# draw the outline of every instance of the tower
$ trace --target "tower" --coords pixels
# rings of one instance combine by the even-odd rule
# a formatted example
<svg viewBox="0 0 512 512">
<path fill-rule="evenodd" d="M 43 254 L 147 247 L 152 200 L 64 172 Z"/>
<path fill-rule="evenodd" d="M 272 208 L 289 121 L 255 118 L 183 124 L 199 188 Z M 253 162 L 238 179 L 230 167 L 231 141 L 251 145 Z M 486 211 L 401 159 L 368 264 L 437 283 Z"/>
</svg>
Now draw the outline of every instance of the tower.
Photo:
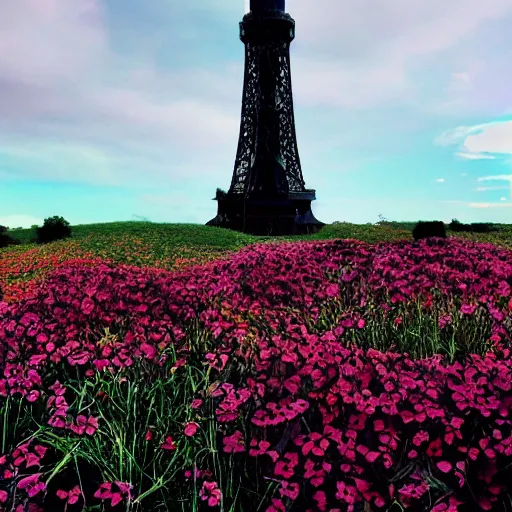
<svg viewBox="0 0 512 512">
<path fill-rule="evenodd" d="M 315 190 L 305 188 L 296 141 L 290 69 L 290 44 L 295 36 L 295 20 L 285 12 L 285 0 L 250 0 L 250 10 L 240 23 L 240 38 L 245 46 L 245 65 L 240 130 L 234 169 L 230 187 L 227 193 L 217 190 L 218 214 L 206 225 L 223 227 L 258 235 L 282 235 L 317 232 L 324 224 L 315 218 L 311 210 L 311 201 L 315 200 Z"/>
</svg>

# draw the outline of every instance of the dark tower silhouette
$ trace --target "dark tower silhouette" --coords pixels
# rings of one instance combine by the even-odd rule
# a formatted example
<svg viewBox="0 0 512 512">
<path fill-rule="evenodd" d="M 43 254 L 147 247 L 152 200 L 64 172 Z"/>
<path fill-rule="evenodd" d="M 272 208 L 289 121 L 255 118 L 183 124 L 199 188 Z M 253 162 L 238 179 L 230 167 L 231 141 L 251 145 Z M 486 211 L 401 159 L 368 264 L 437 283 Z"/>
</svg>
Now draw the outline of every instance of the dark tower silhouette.
<svg viewBox="0 0 512 512">
<path fill-rule="evenodd" d="M 314 190 L 305 188 L 296 141 L 290 69 L 290 44 L 295 36 L 295 20 L 285 12 L 285 0 L 250 0 L 250 10 L 240 23 L 240 38 L 245 46 L 245 69 L 239 140 L 231 185 L 227 194 L 217 189 L 218 213 L 207 225 L 223 227 L 258 235 L 282 235 L 317 232 L 324 224 L 315 218 L 311 210 L 311 201 L 316 199 Z"/>
</svg>

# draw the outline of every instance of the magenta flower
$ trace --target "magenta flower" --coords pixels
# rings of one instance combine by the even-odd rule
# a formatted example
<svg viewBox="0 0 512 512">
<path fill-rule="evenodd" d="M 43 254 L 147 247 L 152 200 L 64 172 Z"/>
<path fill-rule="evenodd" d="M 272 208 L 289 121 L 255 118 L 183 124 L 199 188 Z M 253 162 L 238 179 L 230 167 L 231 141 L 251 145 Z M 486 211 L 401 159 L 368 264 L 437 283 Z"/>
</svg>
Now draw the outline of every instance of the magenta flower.
<svg viewBox="0 0 512 512">
<path fill-rule="evenodd" d="M 78 485 L 76 485 L 69 491 L 59 490 L 58 489 L 56 493 L 57 495 L 60 499 L 65 499 L 67 504 L 72 505 L 77 503 L 82 493 Z"/>
<path fill-rule="evenodd" d="M 281 460 L 279 460 L 275 466 L 274 473 L 276 476 L 280 476 L 286 479 L 290 479 L 295 473 L 295 468 L 298 463 L 298 454 L 295 452 L 290 452 L 285 454 Z"/>
<path fill-rule="evenodd" d="M 223 438 L 224 450 L 225 453 L 237 453 L 245 451 L 245 445 L 243 436 L 242 432 L 236 430 L 231 436 L 227 436 Z"/>
<path fill-rule="evenodd" d="M 193 409 L 197 409 L 201 407 L 203 403 L 203 400 L 201 399 L 194 399 L 191 404 L 191 408 Z"/>
<path fill-rule="evenodd" d="M 8 499 L 8 495 L 7 491 L 1 490 L 0 491 L 0 504 L 6 503 L 7 499 Z"/>
<path fill-rule="evenodd" d="M 111 506 L 113 507 L 121 503 L 125 499 L 131 500 L 131 489 L 134 487 L 128 483 L 120 482 L 116 481 L 115 484 L 119 490 L 113 490 L 113 483 L 102 483 L 98 489 L 93 496 L 103 501 L 109 499 L 111 500 Z"/>
<path fill-rule="evenodd" d="M 207 501 L 208 506 L 213 507 L 218 506 L 222 498 L 222 493 L 218 486 L 217 482 L 212 482 L 204 481 L 201 489 L 199 495 L 203 501 Z"/>
<path fill-rule="evenodd" d="M 298 483 L 293 483 L 285 481 L 281 482 L 281 487 L 279 491 L 281 496 L 283 497 L 287 497 L 293 501 L 294 500 L 298 497 L 300 489 Z"/>
<path fill-rule="evenodd" d="M 199 428 L 199 427 L 198 423 L 194 422 L 189 422 L 185 424 L 184 431 L 185 436 L 189 437 L 193 437 L 196 433 Z"/>
<path fill-rule="evenodd" d="M 76 424 L 71 424 L 70 428 L 73 432 L 79 435 L 83 435 L 84 433 L 90 436 L 94 435 L 94 434 L 98 428 L 98 419 L 91 416 L 87 417 L 83 415 L 79 415 L 76 419 Z"/>
<path fill-rule="evenodd" d="M 34 497 L 40 492 L 44 491 L 46 488 L 46 484 L 39 481 L 39 480 L 43 473 L 37 473 L 32 475 L 31 475 L 21 479 L 18 483 L 17 486 L 18 489 L 26 491 L 29 497 Z"/>
<path fill-rule="evenodd" d="M 477 305 L 471 304 L 462 304 L 460 310 L 463 314 L 467 315 L 471 315 L 476 311 L 477 307 Z"/>
<path fill-rule="evenodd" d="M 160 448 L 164 450 L 173 451 L 177 449 L 177 447 L 174 443 L 172 437 L 173 436 L 167 436 L 164 442 L 160 447 Z"/>
</svg>

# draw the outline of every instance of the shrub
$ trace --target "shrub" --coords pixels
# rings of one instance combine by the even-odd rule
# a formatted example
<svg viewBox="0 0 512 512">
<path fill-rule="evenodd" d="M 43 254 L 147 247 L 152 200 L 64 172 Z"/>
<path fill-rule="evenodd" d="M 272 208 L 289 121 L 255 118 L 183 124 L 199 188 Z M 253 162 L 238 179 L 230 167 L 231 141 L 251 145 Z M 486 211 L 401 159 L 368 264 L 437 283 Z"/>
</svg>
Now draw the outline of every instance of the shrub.
<svg viewBox="0 0 512 512">
<path fill-rule="evenodd" d="M 10 245 L 16 245 L 20 244 L 20 241 L 18 240 L 13 239 L 8 233 L 8 228 L 0 225 L 0 248 L 9 246 Z"/>
<path fill-rule="evenodd" d="M 449 229 L 457 232 L 468 231 L 468 227 L 467 224 L 462 223 L 456 219 L 452 219 L 451 223 L 449 225 Z"/>
<path fill-rule="evenodd" d="M 489 223 L 474 223 L 468 224 L 462 223 L 456 219 L 453 219 L 449 225 L 449 229 L 456 232 L 466 232 L 483 233 L 487 233 L 500 230 L 498 228 Z"/>
<path fill-rule="evenodd" d="M 416 225 L 413 230 L 413 237 L 416 241 L 425 238 L 433 237 L 437 237 L 446 238 L 446 232 L 444 224 L 442 221 L 419 221 Z"/>
<path fill-rule="evenodd" d="M 491 225 L 493 224 L 485 223 L 471 223 L 470 227 L 470 231 L 472 232 L 481 233 L 486 233 L 491 232 L 497 230 Z"/>
<path fill-rule="evenodd" d="M 46 218 L 42 226 L 36 229 L 36 243 L 40 244 L 47 243 L 58 240 L 68 238 L 71 236 L 71 231 L 70 224 L 63 217 L 55 216 L 54 217 Z"/>
</svg>

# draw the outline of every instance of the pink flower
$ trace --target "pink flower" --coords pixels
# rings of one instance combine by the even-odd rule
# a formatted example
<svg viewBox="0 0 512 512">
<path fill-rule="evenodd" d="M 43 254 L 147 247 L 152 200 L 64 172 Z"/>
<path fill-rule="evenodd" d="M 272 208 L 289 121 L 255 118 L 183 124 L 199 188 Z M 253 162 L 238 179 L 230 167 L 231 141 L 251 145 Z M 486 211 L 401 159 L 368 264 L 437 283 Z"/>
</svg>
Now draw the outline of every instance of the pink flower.
<svg viewBox="0 0 512 512">
<path fill-rule="evenodd" d="M 173 436 L 167 436 L 164 442 L 160 447 L 161 449 L 166 450 L 173 451 L 177 449 L 177 447 L 174 443 L 172 437 Z"/>
<path fill-rule="evenodd" d="M 217 506 L 220 502 L 222 498 L 222 493 L 218 486 L 216 482 L 212 482 L 204 481 L 201 489 L 199 495 L 203 501 L 207 501 L 208 506 L 213 507 Z"/>
<path fill-rule="evenodd" d="M 199 427 L 198 423 L 194 422 L 187 422 L 184 428 L 184 432 L 185 436 L 189 437 L 193 437 L 196 433 L 199 428 Z"/>
<path fill-rule="evenodd" d="M 157 355 L 157 351 L 155 347 L 154 346 L 147 343 L 142 343 L 140 346 L 140 350 L 144 356 L 148 359 L 152 359 Z"/>
<path fill-rule="evenodd" d="M 290 452 L 285 454 L 282 460 L 278 461 L 275 467 L 274 472 L 276 476 L 281 476 L 284 478 L 289 479 L 293 476 L 295 472 L 295 468 L 298 463 L 298 454 L 294 452 Z"/>
<path fill-rule="evenodd" d="M 203 403 L 203 400 L 201 399 L 194 399 L 191 404 L 191 408 L 193 409 L 197 409 L 201 407 Z"/>
<path fill-rule="evenodd" d="M 114 507 L 123 501 L 123 498 L 131 500 L 131 490 L 133 486 L 128 483 L 120 482 L 116 481 L 115 484 L 118 488 L 117 492 L 112 490 L 113 483 L 109 483 L 107 482 L 100 485 L 99 489 L 95 492 L 94 497 L 103 500 L 111 499 L 111 506 Z"/>
<path fill-rule="evenodd" d="M 39 481 L 42 474 L 41 473 L 37 473 L 26 477 L 20 480 L 17 485 L 17 488 L 21 490 L 26 490 L 29 497 L 33 497 L 46 489 L 46 484 Z"/>
<path fill-rule="evenodd" d="M 471 315 L 476 311 L 477 307 L 477 305 L 467 304 L 462 304 L 461 308 L 460 309 L 461 312 L 466 315 Z"/>
<path fill-rule="evenodd" d="M 58 490 L 56 494 L 61 499 L 65 499 L 67 500 L 67 504 L 72 505 L 77 503 L 82 493 L 78 485 L 74 485 L 76 486 L 69 491 L 59 490 Z"/>
<path fill-rule="evenodd" d="M 151 441 L 153 437 L 153 433 L 152 433 L 151 429 L 148 429 L 145 435 L 145 440 L 149 442 L 150 441 Z"/>
<path fill-rule="evenodd" d="M 281 482 L 281 487 L 279 491 L 281 496 L 283 497 L 287 497 L 293 501 L 294 500 L 298 497 L 300 489 L 298 483 L 293 483 L 285 481 Z"/>
<path fill-rule="evenodd" d="M 223 438 L 224 450 L 225 453 L 237 453 L 245 451 L 245 445 L 243 436 L 242 432 L 236 430 L 231 436 L 227 436 Z"/>
<path fill-rule="evenodd" d="M 436 464 L 436 465 L 438 469 L 444 473 L 448 473 L 452 468 L 452 464 L 447 461 L 441 461 Z"/>
<path fill-rule="evenodd" d="M 79 415 L 76 419 L 76 425 L 74 424 L 71 425 L 70 428 L 73 432 L 79 435 L 83 435 L 85 433 L 90 436 L 94 435 L 94 434 L 98 428 L 98 420 L 91 416 L 87 417 L 83 415 Z"/>
<path fill-rule="evenodd" d="M 7 499 L 8 499 L 8 495 L 7 491 L 1 490 L 0 491 L 0 503 L 6 503 Z"/>
<path fill-rule="evenodd" d="M 93 300 L 88 297 L 87 297 L 85 298 L 84 298 L 81 304 L 81 309 L 84 314 L 89 315 L 91 314 L 95 307 L 95 304 Z"/>
<path fill-rule="evenodd" d="M 421 431 L 417 432 L 413 438 L 412 443 L 415 446 L 420 446 L 423 442 L 427 442 L 429 439 L 429 434 L 425 431 Z"/>
</svg>

